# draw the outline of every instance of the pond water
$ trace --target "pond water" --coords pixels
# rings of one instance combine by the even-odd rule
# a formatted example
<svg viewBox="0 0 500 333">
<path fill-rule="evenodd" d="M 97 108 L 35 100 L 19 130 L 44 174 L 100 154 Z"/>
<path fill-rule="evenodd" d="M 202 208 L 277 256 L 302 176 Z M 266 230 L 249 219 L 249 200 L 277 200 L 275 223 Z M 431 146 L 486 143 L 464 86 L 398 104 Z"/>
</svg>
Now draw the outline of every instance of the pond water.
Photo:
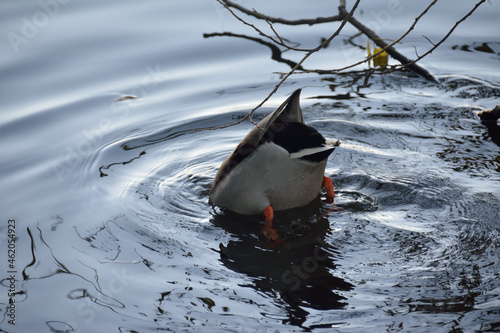
<svg viewBox="0 0 500 333">
<path fill-rule="evenodd" d="M 267 96 L 290 66 L 271 60 L 268 47 L 234 36 L 204 38 L 203 34 L 224 31 L 257 36 L 215 1 L 5 1 L 0 17 L 2 31 L 0 136 L 4 161 L 0 167 L 0 241 L 1 247 L 0 332 L 230 332 L 309 331 L 370 332 L 500 332 L 500 129 L 497 122 L 481 123 L 475 112 L 496 106 L 500 96 L 500 3 L 487 1 L 421 64 L 439 80 L 437 85 L 408 73 L 394 73 L 355 81 L 353 76 L 303 74 L 292 76 L 254 117 L 260 120 L 297 88 L 303 88 L 302 102 L 305 119 L 328 139 L 339 139 L 343 144 L 330 156 L 326 172 L 336 186 L 335 207 L 319 198 L 306 207 L 276 214 L 282 245 L 269 244 L 259 231 L 264 218 L 239 216 L 209 206 L 207 194 L 218 166 L 253 125 L 249 121 L 220 130 L 199 130 L 226 124 L 242 117 Z M 410 58 L 427 50 L 473 7 L 472 2 L 440 1 L 397 48 Z M 403 34 L 426 4 L 404 1 L 362 2 L 355 16 L 389 40 Z M 340 68 L 366 56 L 366 40 L 348 25 L 338 38 L 303 64 L 307 68 Z M 269 15 L 294 18 L 336 15 L 337 7 L 331 1 L 303 2 L 240 1 Z M 308 27 L 275 25 L 280 34 L 304 47 L 314 47 L 338 27 L 338 22 Z M 302 55 L 286 51 L 282 57 L 298 61 Z M 15 239 L 15 256 L 6 251 Z M 269 32 L 267 25 L 243 16 Z"/>
</svg>

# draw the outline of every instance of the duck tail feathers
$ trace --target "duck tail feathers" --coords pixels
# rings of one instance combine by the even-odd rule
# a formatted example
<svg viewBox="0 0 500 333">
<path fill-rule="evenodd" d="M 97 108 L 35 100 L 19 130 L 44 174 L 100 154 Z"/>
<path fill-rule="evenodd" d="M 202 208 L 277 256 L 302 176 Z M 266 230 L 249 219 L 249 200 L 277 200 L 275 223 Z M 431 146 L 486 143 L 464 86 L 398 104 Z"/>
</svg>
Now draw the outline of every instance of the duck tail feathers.
<svg viewBox="0 0 500 333">
<path fill-rule="evenodd" d="M 281 113 L 281 117 L 286 119 L 287 122 L 297 122 L 304 123 L 303 114 L 300 105 L 300 94 L 302 89 L 299 88 L 289 96 L 289 98 L 281 105 L 285 107 Z"/>
</svg>

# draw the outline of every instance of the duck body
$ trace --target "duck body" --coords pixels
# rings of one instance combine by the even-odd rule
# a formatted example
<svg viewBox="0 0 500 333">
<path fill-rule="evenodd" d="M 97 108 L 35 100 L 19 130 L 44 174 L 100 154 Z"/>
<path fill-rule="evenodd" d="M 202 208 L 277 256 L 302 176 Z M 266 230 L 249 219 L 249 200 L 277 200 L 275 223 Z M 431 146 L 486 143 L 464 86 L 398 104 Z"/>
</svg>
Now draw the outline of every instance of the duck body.
<svg viewBox="0 0 500 333">
<path fill-rule="evenodd" d="M 304 206 L 316 198 L 320 193 L 328 157 L 339 143 L 327 143 L 324 137 L 313 128 L 305 124 L 303 118 L 299 103 L 300 89 L 292 94 L 281 106 L 258 123 L 247 135 L 222 164 L 217 173 L 209 193 L 211 204 L 225 208 L 237 213 L 247 215 L 259 214 L 266 211 L 283 210 Z M 333 185 L 330 190 L 333 194 Z"/>
</svg>

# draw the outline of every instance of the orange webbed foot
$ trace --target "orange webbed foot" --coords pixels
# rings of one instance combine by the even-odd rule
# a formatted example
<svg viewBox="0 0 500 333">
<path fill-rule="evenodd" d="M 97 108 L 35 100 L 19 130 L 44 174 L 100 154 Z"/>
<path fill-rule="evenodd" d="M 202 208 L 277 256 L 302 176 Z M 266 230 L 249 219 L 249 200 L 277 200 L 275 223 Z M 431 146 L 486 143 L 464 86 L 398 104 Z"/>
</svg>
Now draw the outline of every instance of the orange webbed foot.
<svg viewBox="0 0 500 333">
<path fill-rule="evenodd" d="M 274 241 L 279 241 L 279 237 L 277 232 L 275 228 L 274 228 L 272 224 L 274 216 L 274 212 L 273 208 L 269 205 L 265 209 L 263 213 L 265 217 L 265 223 L 263 227 L 262 226 L 261 231 L 267 239 Z"/>
<path fill-rule="evenodd" d="M 325 177 L 327 176 L 323 177 L 323 185 L 325 188 L 327 192 L 327 202 L 329 203 L 333 203 L 335 195 L 333 182 L 332 181 L 330 177 Z"/>
</svg>

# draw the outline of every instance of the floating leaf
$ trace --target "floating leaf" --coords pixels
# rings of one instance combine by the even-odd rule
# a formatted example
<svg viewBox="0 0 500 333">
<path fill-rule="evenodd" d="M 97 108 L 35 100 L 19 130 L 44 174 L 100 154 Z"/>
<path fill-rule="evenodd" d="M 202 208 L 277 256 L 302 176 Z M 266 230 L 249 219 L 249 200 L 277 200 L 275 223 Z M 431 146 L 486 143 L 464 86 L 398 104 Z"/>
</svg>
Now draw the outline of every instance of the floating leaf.
<svg viewBox="0 0 500 333">
<path fill-rule="evenodd" d="M 115 102 L 119 102 L 130 99 L 137 99 L 137 97 L 132 95 L 126 95 L 124 96 L 119 98 L 115 100 Z"/>
</svg>

